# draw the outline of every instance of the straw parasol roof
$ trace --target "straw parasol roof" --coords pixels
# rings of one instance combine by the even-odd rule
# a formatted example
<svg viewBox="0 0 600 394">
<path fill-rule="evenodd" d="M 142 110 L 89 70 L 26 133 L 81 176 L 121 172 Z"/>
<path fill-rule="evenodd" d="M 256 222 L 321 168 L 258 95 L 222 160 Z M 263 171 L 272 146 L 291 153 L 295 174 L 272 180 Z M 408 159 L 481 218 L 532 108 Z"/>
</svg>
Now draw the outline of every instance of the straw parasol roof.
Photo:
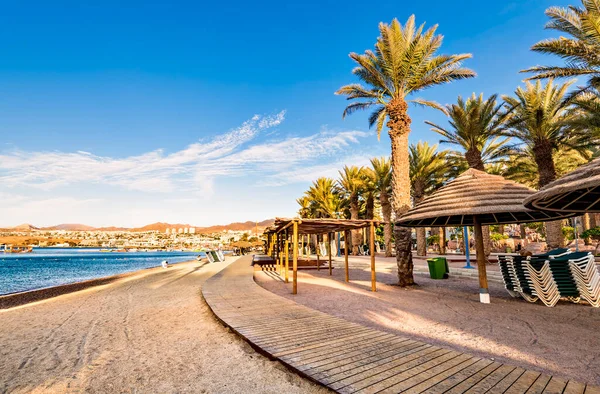
<svg viewBox="0 0 600 394">
<path fill-rule="evenodd" d="M 481 225 L 518 223 L 553 220 L 566 217 L 561 213 L 536 211 L 523 207 L 523 201 L 535 193 L 533 189 L 497 175 L 493 175 L 474 169 L 469 169 L 426 198 L 397 220 L 396 224 L 408 227 L 461 226 L 474 226 L 474 216 L 477 216 Z"/>
<path fill-rule="evenodd" d="M 241 241 L 241 240 L 231 244 L 232 247 L 245 248 L 249 248 L 253 246 L 254 245 L 250 242 L 246 241 Z"/>
<path fill-rule="evenodd" d="M 534 209 L 545 210 L 548 212 L 600 212 L 600 159 L 596 159 L 589 163 L 580 167 L 557 180 L 548 184 L 539 191 L 526 199 L 524 203 L 526 207 Z"/>
</svg>

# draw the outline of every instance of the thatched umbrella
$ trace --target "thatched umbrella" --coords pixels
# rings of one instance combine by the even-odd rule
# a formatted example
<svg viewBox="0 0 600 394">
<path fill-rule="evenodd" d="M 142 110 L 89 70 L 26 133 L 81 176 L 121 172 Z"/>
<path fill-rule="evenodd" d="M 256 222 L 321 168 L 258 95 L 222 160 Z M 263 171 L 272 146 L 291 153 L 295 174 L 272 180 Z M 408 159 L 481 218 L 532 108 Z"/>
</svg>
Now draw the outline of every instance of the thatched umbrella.
<svg viewBox="0 0 600 394">
<path fill-rule="evenodd" d="M 600 212 L 600 158 L 580 167 L 557 180 L 550 183 L 543 187 L 540 191 L 529 197 L 523 202 L 527 208 L 557 212 L 577 212 L 581 213 L 592 212 Z"/>
<path fill-rule="evenodd" d="M 486 261 L 482 236 L 482 225 L 519 223 L 555 220 L 565 216 L 561 213 L 536 211 L 523 207 L 524 199 L 534 194 L 535 190 L 496 175 L 492 175 L 475 169 L 469 169 L 426 198 L 398 219 L 396 225 L 412 227 L 474 226 L 478 267 L 480 284 L 480 302 L 489 303 L 489 296 L 485 263 Z"/>
</svg>

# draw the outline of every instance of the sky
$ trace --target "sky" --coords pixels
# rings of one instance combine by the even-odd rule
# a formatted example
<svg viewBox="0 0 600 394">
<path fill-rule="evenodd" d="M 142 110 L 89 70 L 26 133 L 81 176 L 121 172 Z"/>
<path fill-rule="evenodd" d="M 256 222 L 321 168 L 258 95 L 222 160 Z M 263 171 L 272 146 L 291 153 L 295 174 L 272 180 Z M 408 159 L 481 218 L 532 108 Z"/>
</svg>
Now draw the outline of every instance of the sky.
<svg viewBox="0 0 600 394">
<path fill-rule="evenodd" d="M 518 71 L 537 64 L 558 64 L 558 59 L 530 52 L 531 44 L 557 34 L 544 29 L 546 7 L 570 4 L 557 0 L 488 1 L 380 1 L 368 4 L 363 1 L 318 1 L 140 2 L 107 0 L 95 2 L 5 2 L 0 20 L 0 227 L 27 223 L 45 227 L 61 223 L 81 223 L 94 226 L 139 226 L 158 221 L 204 226 L 296 215 L 296 200 L 318 176 L 336 177 L 343 165 L 367 165 L 371 157 L 390 154 L 389 139 L 384 130 L 379 141 L 374 130 L 368 129 L 367 113 L 355 113 L 342 120 L 346 99 L 333 94 L 340 86 L 356 82 L 348 54 L 372 49 L 378 35 L 378 23 L 398 18 L 402 24 L 413 13 L 418 23 L 439 24 L 438 32 L 445 37 L 440 53 L 471 53 L 474 57 L 463 64 L 477 72 L 477 78 L 432 88 L 420 96 L 444 104 L 472 94 L 511 94 L 526 76 Z M 444 125 L 447 119 L 436 110 L 412 107 L 408 110 L 413 122 L 409 141 L 440 141 L 423 121 L 428 120 Z"/>
</svg>

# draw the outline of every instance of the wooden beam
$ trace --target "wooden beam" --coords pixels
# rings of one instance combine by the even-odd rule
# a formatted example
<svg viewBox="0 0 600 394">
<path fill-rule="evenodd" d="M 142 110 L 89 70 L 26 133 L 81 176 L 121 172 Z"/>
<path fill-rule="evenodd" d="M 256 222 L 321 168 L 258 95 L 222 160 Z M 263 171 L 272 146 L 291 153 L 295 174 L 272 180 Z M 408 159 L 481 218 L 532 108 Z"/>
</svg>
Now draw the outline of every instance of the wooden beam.
<svg viewBox="0 0 600 394">
<path fill-rule="evenodd" d="M 490 301 L 488 285 L 486 269 L 486 258 L 484 248 L 483 239 L 482 228 L 479 217 L 476 215 L 473 216 L 474 224 L 475 240 L 477 259 L 477 263 L 479 276 L 480 288 L 480 303 L 490 303 Z"/>
<path fill-rule="evenodd" d="M 332 237 L 332 233 L 328 233 L 328 250 L 329 268 L 329 274 L 331 277 L 332 273 L 332 252 L 331 245 Z"/>
<path fill-rule="evenodd" d="M 293 254 L 293 289 L 292 294 L 297 294 L 297 272 L 298 250 L 298 222 L 294 220 L 293 229 L 293 236 L 292 240 Z"/>
<path fill-rule="evenodd" d="M 346 230 L 344 233 L 344 248 L 345 268 L 345 281 L 349 283 L 349 254 L 348 247 L 349 243 L 348 240 L 350 236 L 350 231 Z"/>
<path fill-rule="evenodd" d="M 374 243 L 375 237 L 375 228 L 373 222 L 371 222 L 370 226 L 370 230 L 369 239 L 370 243 L 369 247 L 370 249 L 371 271 L 371 281 L 372 291 L 376 293 L 376 282 L 375 259 L 375 246 L 374 248 L 375 242 Z"/>
<path fill-rule="evenodd" d="M 289 240 L 287 239 L 286 238 L 285 245 L 285 283 L 289 283 L 288 275 L 289 267 Z"/>
<path fill-rule="evenodd" d="M 320 271 L 320 249 L 319 240 L 319 236 L 317 233 L 316 238 L 317 242 L 316 245 L 316 249 L 317 267 L 317 271 Z"/>
</svg>

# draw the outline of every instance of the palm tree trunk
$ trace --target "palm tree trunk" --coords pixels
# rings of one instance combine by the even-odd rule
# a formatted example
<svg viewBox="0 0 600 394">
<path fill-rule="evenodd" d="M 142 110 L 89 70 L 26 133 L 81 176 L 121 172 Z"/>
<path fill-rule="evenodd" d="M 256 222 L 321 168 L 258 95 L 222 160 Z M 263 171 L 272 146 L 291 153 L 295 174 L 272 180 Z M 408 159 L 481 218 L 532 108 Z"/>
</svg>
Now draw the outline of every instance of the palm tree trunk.
<svg viewBox="0 0 600 394">
<path fill-rule="evenodd" d="M 588 213 L 586 213 L 581 217 L 582 221 L 583 232 L 591 228 L 590 225 L 590 218 L 592 215 Z M 584 238 L 584 241 L 585 245 L 590 245 L 591 241 L 589 237 L 588 238 Z"/>
<path fill-rule="evenodd" d="M 526 234 L 527 236 L 526 229 L 526 228 L 524 224 L 521 224 L 519 225 L 520 229 L 520 234 L 522 241 L 522 246 L 523 248 L 527 245 L 527 241 Z"/>
<path fill-rule="evenodd" d="M 384 228 L 385 256 L 390 258 L 392 255 L 392 241 L 391 243 L 392 235 L 391 210 L 391 206 L 387 192 L 381 191 L 380 196 L 380 200 L 384 223 L 385 221 Z"/>
<path fill-rule="evenodd" d="M 547 140 L 538 142 L 534 145 L 533 150 L 534 159 L 537 165 L 539 177 L 538 186 L 540 189 L 556 179 L 556 170 L 552 154 L 553 150 L 551 143 Z M 562 247 L 564 243 L 564 237 L 562 231 L 562 221 L 546 222 L 546 241 L 548 249 L 553 249 Z"/>
<path fill-rule="evenodd" d="M 498 226 L 498 232 L 500 235 L 504 235 L 505 230 L 505 226 L 501 224 L 501 225 Z"/>
<path fill-rule="evenodd" d="M 446 232 L 444 227 L 439 227 L 439 240 L 440 254 L 445 255 L 446 253 Z"/>
<path fill-rule="evenodd" d="M 398 218 L 410 209 L 411 200 L 410 195 L 409 152 L 409 145 L 408 138 L 411 120 L 407 113 L 407 104 L 401 96 L 391 100 L 386 107 L 389 118 L 387 123 L 388 131 L 391 141 L 392 181 L 392 198 L 393 210 Z M 411 247 L 412 239 L 410 228 L 395 225 L 394 229 L 396 246 L 396 255 L 398 270 L 398 286 L 408 286 L 414 284 Z"/>
<path fill-rule="evenodd" d="M 366 211 L 366 219 L 371 220 L 375 219 L 374 218 L 374 194 L 370 192 L 367 196 L 365 205 Z M 367 231 L 366 237 L 367 239 L 367 245 L 370 245 L 370 232 Z"/>
<path fill-rule="evenodd" d="M 589 213 L 589 222 L 590 228 L 594 228 L 598 226 L 597 219 L 597 214 L 591 213 Z"/>
<path fill-rule="evenodd" d="M 417 255 L 420 256 L 426 256 L 427 252 L 427 248 L 426 229 L 425 227 L 420 227 L 416 229 L 417 241 Z"/>
</svg>

